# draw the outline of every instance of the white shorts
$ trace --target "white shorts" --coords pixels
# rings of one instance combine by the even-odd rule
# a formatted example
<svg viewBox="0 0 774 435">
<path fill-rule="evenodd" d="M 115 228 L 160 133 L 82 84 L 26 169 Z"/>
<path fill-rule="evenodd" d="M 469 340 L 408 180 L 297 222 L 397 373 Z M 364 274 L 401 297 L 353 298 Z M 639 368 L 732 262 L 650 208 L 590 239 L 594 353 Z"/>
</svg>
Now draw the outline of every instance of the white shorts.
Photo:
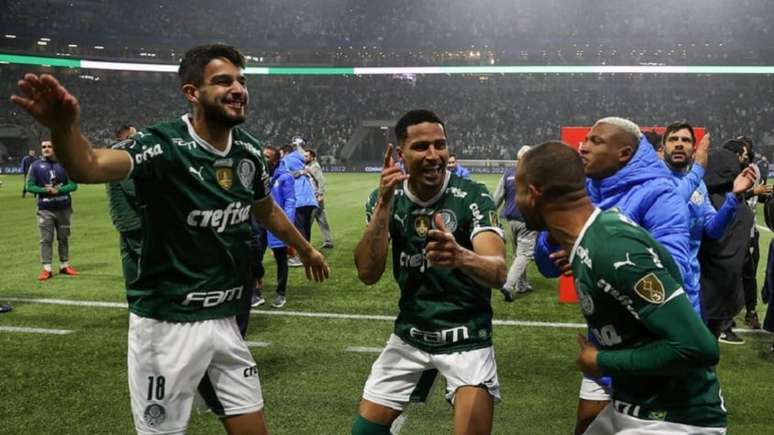
<svg viewBox="0 0 774 435">
<path fill-rule="evenodd" d="M 615 434 L 622 435 L 636 435 L 644 433 L 666 435 L 682 435 L 691 434 L 714 435 L 726 435 L 726 428 L 702 427 L 663 421 L 641 419 L 616 411 L 612 403 L 605 407 L 601 413 L 597 416 L 584 433 L 586 435 L 611 435 Z"/>
<path fill-rule="evenodd" d="M 611 390 L 610 386 L 603 385 L 592 379 L 583 376 L 579 394 L 580 399 L 595 401 L 608 401 L 612 400 Z"/>
<path fill-rule="evenodd" d="M 500 401 L 499 383 L 493 347 L 446 354 L 432 354 L 418 349 L 406 343 L 393 333 L 385 348 L 372 366 L 371 372 L 364 388 L 363 398 L 369 401 L 401 412 L 409 402 L 414 391 L 419 388 L 420 380 L 428 370 L 436 369 L 447 380 L 446 399 L 453 403 L 454 396 L 458 388 L 465 386 L 483 386 L 496 401 Z"/>
<path fill-rule="evenodd" d="M 206 374 L 205 384 L 209 384 L 213 403 L 223 405 L 213 411 L 221 416 L 239 415 L 258 411 L 263 408 L 263 399 L 256 364 L 239 331 L 234 317 L 193 322 L 167 322 L 138 316 L 130 312 L 128 342 L 128 376 L 132 410 L 136 431 L 140 434 L 172 434 L 185 433 L 197 388 Z"/>
</svg>

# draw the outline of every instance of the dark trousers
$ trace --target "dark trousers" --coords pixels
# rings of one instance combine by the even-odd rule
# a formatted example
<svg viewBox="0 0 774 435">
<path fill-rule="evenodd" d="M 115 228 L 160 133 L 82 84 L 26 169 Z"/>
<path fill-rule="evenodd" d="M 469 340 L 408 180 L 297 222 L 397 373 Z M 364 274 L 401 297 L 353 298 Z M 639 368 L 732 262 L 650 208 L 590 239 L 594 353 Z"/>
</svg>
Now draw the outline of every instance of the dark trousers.
<svg viewBox="0 0 774 435">
<path fill-rule="evenodd" d="M 758 289 L 756 276 L 760 257 L 759 242 L 759 232 L 756 228 L 750 240 L 750 245 L 746 254 L 742 272 L 743 287 L 744 291 L 745 306 L 747 311 L 755 311 L 757 303 L 757 293 Z"/>
<path fill-rule="evenodd" d="M 282 296 L 286 296 L 288 276 L 289 268 L 287 263 L 288 255 L 288 248 L 284 246 L 283 247 L 271 248 L 277 265 L 277 285 L 276 292 Z M 260 227 L 258 238 L 259 239 L 257 255 L 257 259 L 254 263 L 255 265 L 255 278 L 259 280 L 263 279 L 265 272 L 263 265 L 263 257 L 268 246 L 266 229 Z"/>
<path fill-rule="evenodd" d="M 119 232 L 120 252 L 123 272 L 125 283 L 125 287 L 129 288 L 131 282 L 136 278 L 138 270 L 138 263 L 141 255 L 142 237 L 143 232 L 140 228 L 135 230 Z"/>
<path fill-rule="evenodd" d="M 312 206 L 304 206 L 296 208 L 295 220 L 294 223 L 296 227 L 302 235 L 309 242 L 311 238 L 311 228 L 313 220 L 312 215 L 316 207 Z"/>
</svg>

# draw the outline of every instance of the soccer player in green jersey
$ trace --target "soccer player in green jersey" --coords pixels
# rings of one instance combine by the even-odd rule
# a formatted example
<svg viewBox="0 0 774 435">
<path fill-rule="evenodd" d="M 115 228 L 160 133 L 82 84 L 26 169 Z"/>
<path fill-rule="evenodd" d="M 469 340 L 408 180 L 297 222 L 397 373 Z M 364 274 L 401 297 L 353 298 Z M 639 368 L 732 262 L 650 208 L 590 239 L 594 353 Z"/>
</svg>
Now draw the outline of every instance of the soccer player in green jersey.
<svg viewBox="0 0 774 435">
<path fill-rule="evenodd" d="M 269 196 L 268 175 L 258 141 L 237 126 L 244 121 L 248 102 L 243 55 L 232 47 L 218 44 L 193 48 L 186 53 L 179 68 L 181 89 L 192 110 L 170 122 L 163 122 L 141 130 L 117 149 L 95 149 L 80 130 L 80 103 L 51 75 L 26 74 L 19 84 L 22 95 L 10 98 L 50 130 L 55 152 L 74 180 L 87 183 L 113 182 L 133 178 L 141 208 L 143 238 L 137 276 L 130 282 L 127 294 L 129 305 L 128 377 L 135 428 L 141 434 L 185 434 L 196 388 L 201 380 L 210 384 L 215 413 L 219 415 L 228 433 L 267 434 L 263 410 L 263 402 L 256 364 L 234 321 L 244 289 L 249 266 L 250 214 L 281 239 L 297 249 L 309 279 L 324 281 L 330 272 L 324 258 L 301 235 Z"/>
<path fill-rule="evenodd" d="M 355 262 L 360 280 L 370 285 L 378 281 L 384 272 L 391 239 L 394 277 L 400 289 L 399 314 L 387 346 L 373 365 L 365 386 L 352 433 L 356 435 L 389 434 L 391 425 L 415 394 L 439 372 L 447 381 L 446 398 L 454 405 L 454 434 L 487 434 L 491 432 L 494 401 L 500 397 L 492 339 L 491 288 L 500 288 L 506 279 L 504 236 L 497 223 L 495 204 L 484 185 L 447 172 L 448 153 L 444 123 L 433 113 L 424 109 L 407 112 L 398 122 L 394 130 L 399 144 L 397 155 L 405 167 L 405 174 L 393 159 L 391 144 L 386 151 L 379 187 L 371 196 L 366 207 L 368 225 L 355 250 Z"/>
<path fill-rule="evenodd" d="M 683 289 L 680 271 L 668 251 L 644 230 L 615 209 L 604 212 L 594 207 L 586 193 L 583 164 L 577 152 L 561 142 L 548 142 L 530 150 L 518 163 L 516 202 L 530 229 L 545 230 L 568 252 L 582 311 L 591 332 L 600 344 L 598 349 L 579 334 L 580 353 L 577 359 L 578 367 L 589 376 L 612 375 L 612 401 L 596 418 L 584 433 L 591 434 L 725 434 L 726 412 L 714 368 L 719 358 L 718 343 L 695 313 Z"/>
</svg>

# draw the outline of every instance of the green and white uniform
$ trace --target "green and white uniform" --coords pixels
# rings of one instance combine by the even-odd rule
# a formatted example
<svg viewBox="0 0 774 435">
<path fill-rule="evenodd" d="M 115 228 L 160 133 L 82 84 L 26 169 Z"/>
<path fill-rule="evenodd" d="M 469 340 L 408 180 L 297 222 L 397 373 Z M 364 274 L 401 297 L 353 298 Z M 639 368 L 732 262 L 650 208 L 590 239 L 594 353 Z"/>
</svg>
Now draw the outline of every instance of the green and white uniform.
<svg viewBox="0 0 774 435">
<path fill-rule="evenodd" d="M 725 428 L 726 414 L 717 378 L 712 366 L 718 355 L 717 342 L 692 309 L 683 289 L 679 269 L 669 253 L 644 230 L 615 210 L 604 212 L 597 209 L 587 221 L 572 250 L 570 260 L 581 307 L 591 332 L 600 344 L 598 366 L 613 378 L 612 408 L 618 413 L 643 421 L 657 421 L 697 427 Z"/>
<path fill-rule="evenodd" d="M 221 152 L 197 137 L 186 116 L 173 122 L 161 123 L 140 131 L 121 146 L 132 156 L 133 168 L 130 177 L 134 180 L 138 199 L 143 204 L 142 213 L 143 244 L 138 276 L 130 285 L 127 291 L 130 311 L 140 316 L 170 321 L 192 321 L 227 317 L 236 314 L 248 270 L 248 242 L 251 238 L 250 211 L 254 202 L 268 198 L 270 190 L 268 175 L 258 141 L 239 128 L 232 129 L 229 148 Z"/>
<path fill-rule="evenodd" d="M 425 257 L 426 235 L 434 227 L 433 216 L 440 212 L 446 226 L 461 246 L 472 250 L 472 239 L 481 232 L 492 231 L 503 237 L 503 233 L 498 224 L 493 200 L 484 185 L 447 173 L 443 186 L 435 197 L 423 202 L 409 190 L 407 181 L 396 187 L 389 223 L 389 230 L 392 246 L 393 273 L 401 292 L 398 317 L 388 346 L 374 365 L 363 395 L 368 400 L 400 410 L 406 403 L 423 370 L 438 369 L 447 379 L 448 397 L 452 399 L 455 388 L 465 385 L 486 385 L 494 397 L 500 397 L 492 346 L 492 325 L 491 290 L 479 284 L 459 270 L 431 266 Z M 445 364 L 445 358 L 465 358 L 466 356 L 477 360 L 466 363 L 470 373 L 454 373 L 464 364 Z M 370 221 L 378 196 L 378 190 L 372 193 L 366 205 L 366 218 Z M 405 362 L 408 367 L 400 367 L 401 362 Z"/>
<path fill-rule="evenodd" d="M 196 134 L 185 114 L 180 119 L 143 129 L 132 138 L 115 146 L 128 152 L 133 164 L 129 177 L 134 181 L 141 214 L 143 239 L 137 277 L 128 284 L 127 292 L 130 314 L 128 356 L 128 372 L 133 416 L 138 433 L 183 433 L 186 428 L 196 388 L 206 373 L 216 403 L 212 410 L 221 415 L 244 414 L 262 409 L 263 403 L 257 369 L 251 354 L 240 335 L 234 318 L 244 292 L 248 271 L 251 208 L 256 201 L 269 200 L 269 180 L 258 141 L 239 128 L 232 129 L 226 150 L 219 151 Z"/>
</svg>

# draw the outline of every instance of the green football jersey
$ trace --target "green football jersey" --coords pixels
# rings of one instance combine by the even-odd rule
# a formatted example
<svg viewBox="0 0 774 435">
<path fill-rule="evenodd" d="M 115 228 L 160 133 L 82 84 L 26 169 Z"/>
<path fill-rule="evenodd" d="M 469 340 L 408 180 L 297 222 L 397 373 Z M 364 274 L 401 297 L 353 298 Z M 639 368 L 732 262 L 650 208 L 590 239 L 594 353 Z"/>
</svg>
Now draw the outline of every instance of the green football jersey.
<svg viewBox="0 0 774 435">
<path fill-rule="evenodd" d="M 483 231 L 493 231 L 503 238 L 503 233 L 497 222 L 496 211 L 493 201 L 485 185 L 447 173 L 443 187 L 436 196 L 425 202 L 413 195 L 405 182 L 396 187 L 389 225 L 389 231 L 392 243 L 393 274 L 401 291 L 399 311 L 394 330 L 395 334 L 408 343 L 422 350 L 433 353 L 448 353 L 469 350 L 491 346 L 492 326 L 491 289 L 482 286 L 459 270 L 434 267 L 425 258 L 426 234 L 434 225 L 433 217 L 437 212 L 442 215 L 445 225 L 461 246 L 471 250 L 473 237 Z M 378 190 L 372 193 L 366 205 L 366 218 L 370 219 L 378 197 Z"/>
<path fill-rule="evenodd" d="M 596 340 L 600 351 L 598 362 L 602 368 L 604 351 L 617 351 L 616 361 L 625 361 L 622 366 L 635 367 L 612 375 L 613 402 L 619 411 L 639 418 L 660 420 L 706 427 L 725 427 L 726 415 L 715 370 L 689 361 L 684 368 L 670 373 L 636 373 L 645 370 L 642 366 L 657 362 L 661 357 L 655 351 L 635 356 L 634 352 L 642 352 L 645 346 L 657 344 L 664 341 L 663 335 L 657 335 L 653 331 L 666 330 L 680 338 L 677 344 L 696 348 L 699 339 L 710 341 L 714 347 L 717 343 L 692 309 L 683 290 L 680 271 L 668 251 L 643 229 L 616 210 L 601 212 L 598 208 L 586 223 L 571 252 L 570 261 L 582 312 L 587 321 L 590 332 Z M 680 310 L 680 319 L 664 316 L 660 317 L 657 325 L 648 321 L 658 310 Z M 699 333 L 687 333 L 688 329 Z"/>
<path fill-rule="evenodd" d="M 255 201 L 269 200 L 269 180 L 259 142 L 238 127 L 232 130 L 228 148 L 221 152 L 196 135 L 187 115 L 174 121 L 158 124 L 140 131 L 132 138 L 121 143 L 120 147 L 130 154 L 134 166 L 129 176 L 134 180 L 142 219 L 143 243 L 137 278 L 130 283 L 127 292 L 130 311 L 140 316 L 170 321 L 194 321 L 226 317 L 237 313 L 239 300 L 245 290 L 248 271 L 251 207 Z"/>
</svg>

